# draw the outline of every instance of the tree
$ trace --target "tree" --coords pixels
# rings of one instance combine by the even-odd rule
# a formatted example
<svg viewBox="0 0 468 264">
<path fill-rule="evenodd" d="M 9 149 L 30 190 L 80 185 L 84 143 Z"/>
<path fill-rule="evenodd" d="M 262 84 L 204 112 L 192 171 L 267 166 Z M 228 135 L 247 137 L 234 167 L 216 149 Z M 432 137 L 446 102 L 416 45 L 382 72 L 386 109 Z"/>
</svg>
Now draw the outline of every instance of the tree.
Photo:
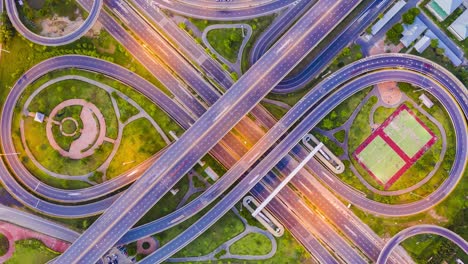
<svg viewBox="0 0 468 264">
<path fill-rule="evenodd" d="M 404 29 L 402 25 L 403 24 L 397 23 L 391 29 L 387 31 L 386 36 L 389 41 L 394 44 L 398 44 L 399 41 L 404 30 Z"/>
<path fill-rule="evenodd" d="M 439 40 L 437 39 L 431 39 L 430 44 L 431 48 L 435 49 L 437 48 L 439 44 Z"/>
</svg>

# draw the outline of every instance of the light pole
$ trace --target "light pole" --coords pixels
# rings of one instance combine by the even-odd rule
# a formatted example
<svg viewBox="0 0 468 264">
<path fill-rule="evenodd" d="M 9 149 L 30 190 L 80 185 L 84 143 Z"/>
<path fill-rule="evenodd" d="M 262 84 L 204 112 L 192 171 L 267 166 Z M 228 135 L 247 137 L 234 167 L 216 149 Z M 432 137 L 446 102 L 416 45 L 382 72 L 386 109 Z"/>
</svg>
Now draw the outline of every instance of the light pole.
<svg viewBox="0 0 468 264">
<path fill-rule="evenodd" d="M 5 156 L 14 155 L 18 155 L 21 153 L 7 153 L 1 154 L 0 152 L 0 156 Z"/>
</svg>

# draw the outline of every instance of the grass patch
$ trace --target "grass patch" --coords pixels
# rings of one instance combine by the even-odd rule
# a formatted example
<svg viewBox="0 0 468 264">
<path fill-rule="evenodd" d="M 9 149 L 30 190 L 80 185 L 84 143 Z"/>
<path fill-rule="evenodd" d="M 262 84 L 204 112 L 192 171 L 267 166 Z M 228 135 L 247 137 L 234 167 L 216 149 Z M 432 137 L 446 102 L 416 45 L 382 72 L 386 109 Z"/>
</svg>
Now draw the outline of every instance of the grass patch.
<svg viewBox="0 0 468 264">
<path fill-rule="evenodd" d="M 466 221 L 467 206 L 466 195 L 468 188 L 468 171 L 465 171 L 464 175 L 454 190 L 446 199 L 429 211 L 410 216 L 393 218 L 394 217 L 378 217 L 367 213 L 354 206 L 351 208 L 355 214 L 381 237 L 389 238 L 402 230 L 411 226 L 422 224 L 433 224 L 445 227 L 457 233 L 466 238 L 468 227 Z M 454 258 L 459 258 L 465 261 L 467 256 L 463 251 L 452 245 L 445 239 L 441 237 L 433 235 L 427 236 L 411 238 L 401 244 L 411 255 L 416 263 L 442 263 L 444 259 L 449 263 L 454 263 Z M 429 257 L 434 258 L 428 262 Z"/>
<path fill-rule="evenodd" d="M 214 29 L 210 30 L 207 34 L 207 39 L 211 46 L 222 56 L 234 64 L 237 61 L 241 45 L 243 41 L 242 33 L 242 29 L 238 28 L 225 28 L 223 29 Z"/>
<path fill-rule="evenodd" d="M 46 263 L 50 260 L 58 256 L 60 254 L 54 251 L 53 251 L 45 246 L 40 240 L 32 239 L 28 239 L 24 240 L 20 240 L 15 242 L 15 251 L 13 255 L 10 259 L 5 262 L 7 264 L 25 264 Z"/>
<path fill-rule="evenodd" d="M 120 114 L 120 120 L 123 124 L 124 123 L 131 117 L 139 113 L 140 111 L 124 99 L 120 97 L 117 93 L 113 92 L 112 96 L 116 101 Z"/>
<path fill-rule="evenodd" d="M 263 255 L 268 254 L 271 250 L 272 245 L 269 239 L 265 235 L 258 233 L 250 233 L 236 242 L 230 246 L 230 253 L 238 255 Z"/>
<path fill-rule="evenodd" d="M 267 109 L 275 118 L 279 120 L 280 119 L 288 112 L 288 109 L 285 109 L 276 105 L 263 102 L 260 104 Z"/>
<path fill-rule="evenodd" d="M 117 152 L 110 164 L 107 173 L 107 178 L 112 178 L 124 172 L 129 170 L 155 154 L 166 145 L 160 134 L 156 130 L 148 120 L 144 118 L 140 118 L 130 123 L 124 127 L 122 139 L 121 143 Z"/>
<path fill-rule="evenodd" d="M 321 134 L 320 133 L 312 132 L 312 134 L 328 148 L 334 155 L 338 157 L 344 154 L 344 150 L 328 137 Z"/>
<path fill-rule="evenodd" d="M 9 246 L 8 238 L 2 234 L 0 234 L 0 256 L 2 256 L 6 254 L 8 252 Z"/>
<path fill-rule="evenodd" d="M 86 19 L 88 13 L 75 1 L 47 0 L 43 1 L 31 0 L 26 0 L 22 6 L 17 5 L 18 13 L 20 14 L 20 18 L 26 27 L 27 27 L 32 31 L 39 34 L 42 30 L 40 23 L 45 19 L 49 19 L 56 15 L 60 17 L 68 17 L 71 21 L 75 21 L 80 16 Z"/>
<path fill-rule="evenodd" d="M 335 132 L 333 135 L 339 142 L 344 143 L 346 134 L 345 130 L 342 130 Z"/>
<path fill-rule="evenodd" d="M 382 106 L 380 106 L 375 110 L 374 115 L 374 123 L 379 125 L 383 123 L 395 110 L 395 108 L 389 108 Z"/>
<path fill-rule="evenodd" d="M 158 219 L 174 211 L 188 190 L 189 186 L 189 180 L 187 176 L 184 176 L 172 189 L 179 189 L 179 192 L 175 195 L 173 195 L 169 192 L 162 197 L 159 202 L 155 205 L 139 220 L 135 226 L 139 226 L 150 222 L 156 219 Z"/>
<path fill-rule="evenodd" d="M 62 125 L 62 131 L 63 129 L 64 133 L 71 134 L 75 132 L 78 128 L 78 126 L 71 120 L 65 120 Z"/>
<path fill-rule="evenodd" d="M 231 211 L 229 211 L 219 220 L 213 225 L 205 232 L 187 246 L 175 254 L 174 257 L 200 256 L 205 255 L 211 252 L 222 244 L 240 233 L 244 230 L 244 226 L 238 217 Z"/>
<path fill-rule="evenodd" d="M 99 36 L 94 38 L 84 37 L 70 44 L 57 47 L 48 47 L 35 44 L 25 39 L 17 33 L 12 39 L 2 46 L 3 49 L 10 51 L 10 53 L 2 52 L 1 61 L 2 65 L 8 65 L 8 67 L 0 67 L 0 78 L 3 82 L 0 82 L 0 103 L 2 105 L 8 93 L 16 80 L 27 70 L 36 64 L 46 59 L 57 56 L 68 54 L 77 54 L 90 56 L 99 58 L 116 63 L 132 71 L 153 83 L 167 94 L 170 94 L 164 86 L 147 70 L 138 62 L 132 58 L 130 54 L 105 30 L 101 30 Z M 109 47 L 117 47 L 114 49 L 109 49 Z"/>
<path fill-rule="evenodd" d="M 82 175 L 93 171 L 99 167 L 108 157 L 113 147 L 113 144 L 105 142 L 99 147 L 96 150 L 94 154 L 80 160 L 76 160 L 64 157 L 49 145 L 46 135 L 45 124 L 37 123 L 31 118 L 27 118 L 24 120 L 25 126 L 25 138 L 31 152 L 38 162 L 48 169 L 54 172 L 67 175 Z M 12 133 L 15 148 L 21 153 L 20 158 L 29 170 L 33 172 L 33 174 L 37 176 L 37 172 L 38 170 L 25 154 L 21 141 L 18 134 Z M 16 126 L 20 125 L 17 117 L 18 122 Z M 19 131 L 15 129 L 14 131 Z"/>
<path fill-rule="evenodd" d="M 252 28 L 252 34 L 249 40 L 246 45 L 244 50 L 242 54 L 241 64 L 241 68 L 243 72 L 247 71 L 250 66 L 249 63 L 249 56 L 250 52 L 253 47 L 253 45 L 264 30 L 269 27 L 277 15 L 273 14 L 271 15 L 264 16 L 249 20 L 237 21 L 223 21 L 222 24 L 249 24 Z M 210 25 L 216 24 L 220 24 L 219 21 L 199 20 L 201 19 L 188 18 L 202 33 L 206 27 Z M 187 32 L 194 37 L 193 32 Z M 196 39 L 197 42 L 201 43 L 201 41 Z"/>
<path fill-rule="evenodd" d="M 373 106 L 378 102 L 378 97 L 372 96 L 363 106 L 356 117 L 349 131 L 349 140 L 348 144 L 350 153 L 353 153 L 356 149 L 371 133 L 371 129 L 369 125 L 369 114 Z"/>
<path fill-rule="evenodd" d="M 108 93 L 104 90 L 87 82 L 76 80 L 64 80 L 51 85 L 43 90 L 31 101 L 28 110 L 34 112 L 41 112 L 48 116 L 55 106 L 66 100 L 75 99 L 83 99 L 95 105 L 102 113 L 106 122 L 106 136 L 115 139 L 117 136 L 118 125 L 116 115 Z M 20 100 L 22 103 L 28 98 L 24 96 Z"/>
</svg>

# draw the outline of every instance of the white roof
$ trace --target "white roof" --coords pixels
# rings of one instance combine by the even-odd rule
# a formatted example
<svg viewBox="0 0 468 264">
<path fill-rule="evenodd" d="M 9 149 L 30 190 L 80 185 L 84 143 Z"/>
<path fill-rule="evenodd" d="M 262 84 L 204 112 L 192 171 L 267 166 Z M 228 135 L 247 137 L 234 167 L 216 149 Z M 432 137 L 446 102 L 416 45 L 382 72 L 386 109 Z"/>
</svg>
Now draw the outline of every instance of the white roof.
<svg viewBox="0 0 468 264">
<path fill-rule="evenodd" d="M 426 107 L 430 108 L 435 104 L 425 95 L 427 94 L 422 94 L 419 98 L 423 103 Z"/>
<path fill-rule="evenodd" d="M 34 121 L 41 123 L 44 121 L 45 115 L 39 112 L 36 112 L 35 116 Z"/>
<path fill-rule="evenodd" d="M 415 49 L 420 53 L 421 53 L 430 45 L 431 39 L 429 37 L 425 36 L 423 36 L 414 46 Z"/>
<path fill-rule="evenodd" d="M 468 36 L 468 9 L 467 9 L 450 25 L 450 29 L 455 33 L 460 40 L 463 40 L 467 38 Z"/>
<path fill-rule="evenodd" d="M 404 7 L 406 3 L 404 0 L 400 0 L 394 5 L 384 14 L 383 18 L 378 21 L 372 26 L 371 31 L 372 35 L 374 35 L 378 33 L 389 21 L 391 19 Z"/>
<path fill-rule="evenodd" d="M 416 16 L 414 23 L 410 25 L 404 25 L 404 29 L 403 36 L 400 41 L 402 42 L 405 47 L 407 47 L 423 33 L 427 28 L 427 26 L 417 17 Z"/>
<path fill-rule="evenodd" d="M 438 5 L 449 15 L 457 8 L 462 4 L 463 0 L 434 0 L 437 4 Z"/>
</svg>

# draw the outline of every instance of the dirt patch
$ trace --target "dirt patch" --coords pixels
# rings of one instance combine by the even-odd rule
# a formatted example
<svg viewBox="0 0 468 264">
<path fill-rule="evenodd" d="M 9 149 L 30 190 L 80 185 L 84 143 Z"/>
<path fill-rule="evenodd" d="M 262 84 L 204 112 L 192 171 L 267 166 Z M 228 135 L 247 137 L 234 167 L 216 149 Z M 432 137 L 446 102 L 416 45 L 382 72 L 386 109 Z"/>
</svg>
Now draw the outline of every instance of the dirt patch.
<svg viewBox="0 0 468 264">
<path fill-rule="evenodd" d="M 398 87 L 396 82 L 383 82 L 385 83 L 381 83 L 377 84 L 378 91 L 382 100 L 384 103 L 392 106 L 397 104 L 401 101 L 402 97 L 402 93 Z"/>
<path fill-rule="evenodd" d="M 448 219 L 442 216 L 438 215 L 436 211 L 433 209 L 432 209 L 428 211 L 429 215 L 435 219 L 436 220 L 440 222 L 448 222 Z"/>
<path fill-rule="evenodd" d="M 96 21 L 92 27 L 84 36 L 92 38 L 95 38 L 99 36 L 101 31 L 103 27 L 101 23 L 98 21 Z"/>
<path fill-rule="evenodd" d="M 404 47 L 402 43 L 397 44 L 399 45 L 388 44 L 390 45 L 385 44 L 384 39 L 385 38 L 382 38 L 374 44 L 370 51 L 369 50 L 370 55 L 374 55 L 386 53 L 398 53 Z"/>
<path fill-rule="evenodd" d="M 137 241 L 137 253 L 140 254 L 148 255 L 154 252 L 159 246 L 159 242 L 155 239 L 152 237 L 146 237 L 148 238 L 144 238 Z"/>
<path fill-rule="evenodd" d="M 48 37 L 58 37 L 66 35 L 74 31 L 80 27 L 84 21 L 80 15 L 75 21 L 71 21 L 68 17 L 61 17 L 55 16 L 50 19 L 45 19 L 41 21 L 41 26 L 42 30 L 40 35 Z"/>
</svg>

